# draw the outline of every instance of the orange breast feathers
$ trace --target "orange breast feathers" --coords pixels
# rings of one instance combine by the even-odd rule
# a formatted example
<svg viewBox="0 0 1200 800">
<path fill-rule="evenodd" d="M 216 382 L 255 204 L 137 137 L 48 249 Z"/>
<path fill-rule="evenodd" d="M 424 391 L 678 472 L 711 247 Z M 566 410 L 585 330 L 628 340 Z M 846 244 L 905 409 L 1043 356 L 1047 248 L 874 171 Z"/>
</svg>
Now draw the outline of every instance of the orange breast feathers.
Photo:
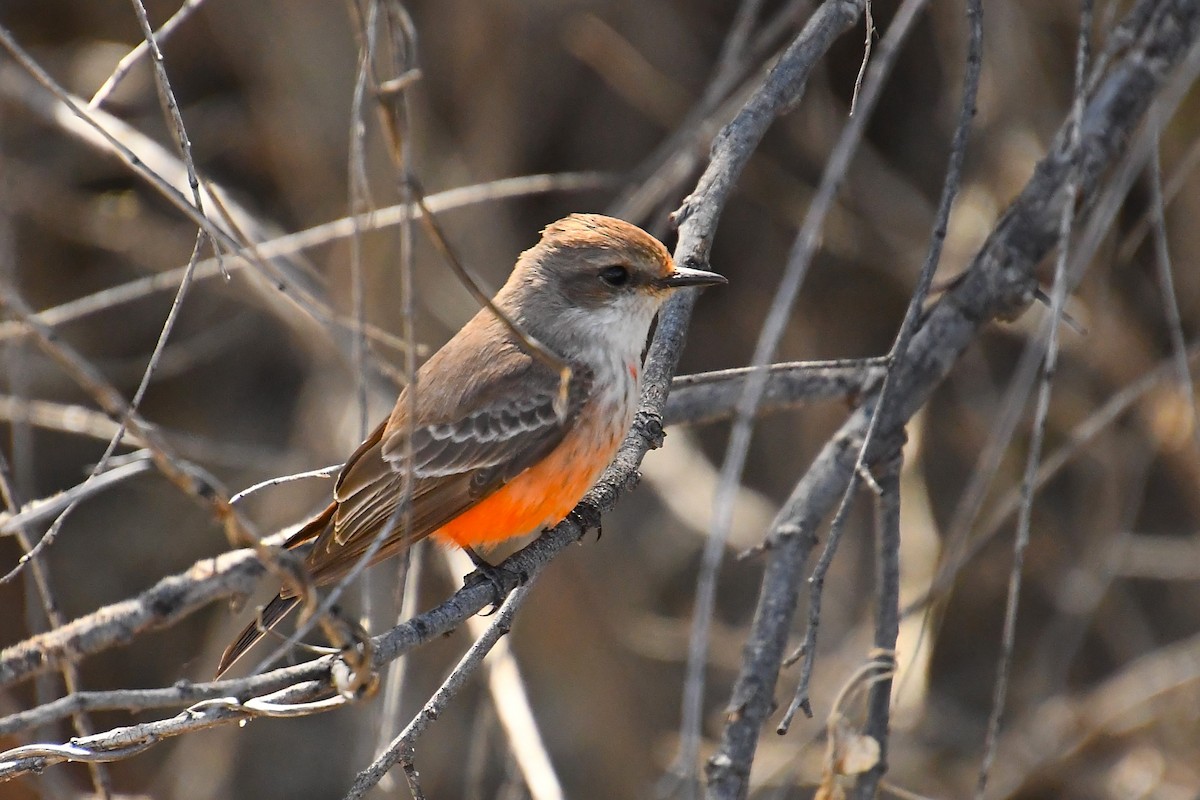
<svg viewBox="0 0 1200 800">
<path fill-rule="evenodd" d="M 489 546 L 513 537 L 529 534 L 558 523 L 570 512 L 614 457 L 628 427 L 628 421 L 624 412 L 591 413 L 585 408 L 576 427 L 565 436 L 562 442 L 541 461 L 522 472 L 502 487 L 431 534 L 439 541 L 465 547 Z"/>
</svg>

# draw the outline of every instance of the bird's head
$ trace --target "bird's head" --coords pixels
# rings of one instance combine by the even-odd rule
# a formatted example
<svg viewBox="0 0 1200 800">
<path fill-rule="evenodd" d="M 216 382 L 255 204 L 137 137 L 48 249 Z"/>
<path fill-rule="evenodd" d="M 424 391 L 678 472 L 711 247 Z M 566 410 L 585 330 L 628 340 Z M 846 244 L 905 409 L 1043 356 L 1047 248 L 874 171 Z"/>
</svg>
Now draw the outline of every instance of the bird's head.
<svg viewBox="0 0 1200 800">
<path fill-rule="evenodd" d="M 640 352 L 655 314 L 672 293 L 680 288 L 727 283 L 726 278 L 714 272 L 677 267 L 663 244 L 640 228 L 621 220 L 597 214 L 573 214 L 546 227 L 538 244 L 521 254 L 515 269 L 498 298 L 502 309 L 515 315 L 517 323 L 544 342 L 559 342 Z"/>
</svg>

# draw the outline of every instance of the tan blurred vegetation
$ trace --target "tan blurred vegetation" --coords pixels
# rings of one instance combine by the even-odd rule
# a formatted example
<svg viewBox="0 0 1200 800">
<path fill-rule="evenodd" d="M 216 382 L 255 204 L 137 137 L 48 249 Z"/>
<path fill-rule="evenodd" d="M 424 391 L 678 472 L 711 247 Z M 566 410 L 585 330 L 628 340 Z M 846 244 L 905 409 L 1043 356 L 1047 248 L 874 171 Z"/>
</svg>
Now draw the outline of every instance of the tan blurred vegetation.
<svg viewBox="0 0 1200 800">
<path fill-rule="evenodd" d="M 1190 798 L 1200 793 L 1200 462 L 1186 398 L 1170 381 L 1159 384 L 1070 461 L 1037 496 L 1006 727 L 993 785 L 1014 797 Z M 413 1 L 422 76 L 414 90 L 415 168 L 429 192 L 530 173 L 594 170 L 612 174 L 615 187 L 502 200 L 440 216 L 466 264 L 494 288 L 543 225 L 571 211 L 601 211 L 702 94 L 737 4 L 715 0 Z M 727 427 L 669 433 L 665 451 L 647 456 L 647 481 L 604 520 L 604 535 L 556 560 L 536 584 L 511 636 L 550 755 L 569 798 L 649 798 L 675 752 L 690 611 L 711 491 L 704 479 L 723 456 Z M 348 212 L 347 156 L 357 48 L 344 3 L 210 0 L 162 48 L 200 168 L 263 220 L 295 232 Z M 229 488 L 338 461 L 360 437 L 353 367 L 320 329 L 237 276 L 201 282 L 190 295 L 142 410 Z M 959 101 L 965 38 L 961 3 L 933 3 L 906 46 L 829 222 L 779 354 L 780 360 L 862 357 L 888 350 L 924 256 Z M 38 310 L 187 263 L 196 229 L 119 164 L 34 113 L 0 82 L 0 270 Z M 680 373 L 746 365 L 804 210 L 846 114 L 862 51 L 861 29 L 842 38 L 814 76 L 802 103 L 767 134 L 723 216 L 711 261 L 731 285 L 705 293 L 695 316 Z M 924 622 L 918 614 L 901 631 L 901 672 L 888 781 L 929 797 L 966 797 L 974 783 L 990 701 L 1011 555 L 1011 518 L 958 576 L 957 590 Z M 985 3 L 986 58 L 966 173 L 938 278 L 957 275 L 1027 178 L 1069 109 L 1078 7 L 1065 0 Z M 329 715 L 266 721 L 176 739 L 110 768 L 119 791 L 178 798 L 339 797 L 374 753 L 380 698 Z M 1068 309 L 1087 331 L 1065 332 L 1046 448 L 1051 454 L 1111 396 L 1170 357 L 1170 338 L 1149 234 L 1149 177 L 1140 177 Z M 936 569 L 942 540 L 999 415 L 1020 354 L 1047 312 L 1036 304 L 1019 320 L 989 328 L 910 427 L 903 491 L 903 603 L 919 595 Z M 46 557 L 63 615 L 72 618 L 120 599 L 227 547 L 208 513 L 150 472 L 88 501 L 70 519 Z M 765 732 L 755 766 L 756 797 L 809 797 L 820 773 L 822 723 L 837 690 L 867 652 L 871 620 L 870 513 L 861 503 L 828 583 L 813 696 L 817 719 L 798 722 L 786 738 Z M 0 20 L 67 89 L 89 97 L 141 35 L 128 2 L 3 0 Z M 433 798 L 525 796 L 481 681 L 475 681 L 421 741 L 417 763 Z M 219 606 L 80 665 L 86 688 L 151 687 L 209 679 L 222 645 L 246 617 Z M 831 403 L 761 420 L 756 430 L 734 547 L 752 545 L 847 407 Z M 1200 178 L 1194 172 L 1200 97 L 1189 96 L 1162 135 L 1166 225 L 1185 337 L 1200 328 Z M 136 387 L 170 304 L 169 290 L 62 325 L 58 332 L 129 396 Z M 0 428 L 21 497 L 35 499 L 78 484 L 106 442 L 9 417 Z M 760 562 L 728 560 L 722 571 L 706 698 L 706 736 L 717 734 L 759 584 Z M 416 326 L 421 343 L 439 346 L 476 308 L 428 243 L 419 244 Z M 28 339 L 3 340 L 3 392 L 10 396 L 95 407 Z M 366 318 L 386 331 L 400 330 L 395 232 L 365 236 Z M 247 512 L 263 532 L 300 520 L 323 501 L 329 484 L 313 481 L 273 489 L 250 501 Z M 106 108 L 164 145 L 170 142 L 148 67 L 138 66 Z M 462 632 L 411 656 L 402 719 L 416 711 L 469 642 Z M 330 304 L 351 315 L 349 246 L 344 240 L 306 253 Z M 37 615 L 21 581 L 0 586 L 0 645 L 23 640 Z M 84 768 L 0 786 L 0 797 L 54 796 L 88 783 Z M 1021 481 L 1028 423 L 1005 454 L 981 520 Z M 394 201 L 394 175 L 376 130 L 368 138 L 367 166 L 379 205 Z M 55 678 L 0 694 L 3 714 L 60 691 Z M 458 584 L 428 558 L 420 607 L 432 606 Z M 642 225 L 659 234 L 690 182 Z M 0 538 L 0 570 L 8 571 L 21 553 L 12 537 Z M 372 581 L 378 604 L 394 603 L 392 574 Z M 1098 3 L 1099 35 L 1127 4 Z M 97 730 L 128 723 L 128 713 L 95 713 Z M 877 0 L 874 20 L 885 31 L 896 2 Z M 776 694 L 786 706 L 797 675 L 785 669 Z M 161 24 L 177 4 L 150 2 L 151 19 Z M 72 735 L 65 724 L 38 735 L 55 742 Z M 696 442 L 686 459 L 673 454 L 687 436 Z M 391 402 L 377 392 L 372 419 Z"/>
</svg>

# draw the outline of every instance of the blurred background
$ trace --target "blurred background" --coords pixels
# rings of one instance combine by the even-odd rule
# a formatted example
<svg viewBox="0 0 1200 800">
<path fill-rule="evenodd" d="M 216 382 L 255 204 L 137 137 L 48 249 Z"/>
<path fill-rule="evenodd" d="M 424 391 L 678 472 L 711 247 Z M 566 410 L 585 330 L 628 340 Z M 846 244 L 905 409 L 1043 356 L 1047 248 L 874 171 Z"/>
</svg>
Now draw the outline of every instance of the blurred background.
<svg viewBox="0 0 1200 800">
<path fill-rule="evenodd" d="M 1200 793 L 1200 490 L 1200 461 L 1188 398 L 1166 373 L 1069 460 L 1038 494 L 995 797 L 1194 798 Z M 544 225 L 572 211 L 607 211 L 644 176 L 647 160 L 703 96 L 738 4 L 713 0 L 412 1 L 421 76 L 411 89 L 413 167 L 429 193 L 531 173 L 594 172 L 589 188 L 494 200 L 439 215 L 464 264 L 494 289 Z M 605 519 L 604 534 L 559 557 L 537 582 L 510 638 L 553 764 L 568 798 L 650 798 L 674 757 L 696 573 L 728 427 L 670 430 L 664 450 L 648 454 L 643 485 Z M 1036 305 L 1017 321 L 990 325 L 911 426 L 903 484 L 903 604 L 922 596 L 948 549 L 995 534 L 957 574 L 957 590 L 905 620 L 888 781 L 928 797 L 961 797 L 973 789 L 990 701 L 1011 556 L 1012 517 L 1003 515 L 1025 462 L 1029 407 L 972 524 L 964 519 L 964 494 L 1009 399 L 1022 351 L 1047 313 Z M 348 214 L 351 113 L 358 49 L 347 4 L 306 0 L 208 0 L 162 47 L 199 169 L 277 233 L 304 230 Z M 395 397 L 374 381 L 366 422 L 359 412 L 354 364 L 324 328 L 239 272 L 194 286 L 141 408 L 185 453 L 235 491 L 269 477 L 340 462 Z M 888 351 L 924 257 L 958 107 L 966 39 L 961 3 L 934 3 L 915 27 L 848 176 L 779 351 L 778 360 L 865 357 Z M 117 160 L 76 139 L 43 112 L 18 67 L 0 56 L 0 273 L 38 311 L 187 264 L 196 229 Z M 722 217 L 711 260 L 731 283 L 702 295 L 680 373 L 745 365 L 828 152 L 845 122 L 862 52 L 862 26 L 842 37 L 815 72 L 801 104 L 768 132 Z M 1065 0 L 986 3 L 984 69 L 967 167 L 938 278 L 960 273 L 1030 173 L 1069 110 L 1078 6 Z M 109 768 L 120 793 L 179 798 L 340 797 L 378 746 L 381 696 L 332 714 L 230 727 L 172 740 Z M 1168 361 L 1172 347 L 1148 222 L 1150 182 L 1140 176 L 1068 308 L 1083 330 L 1065 332 L 1046 451 L 1054 454 L 1115 394 Z M 70 619 L 127 597 L 228 547 L 218 524 L 151 471 L 85 502 L 45 555 L 62 611 Z M 705 737 L 717 735 L 757 593 L 762 561 L 731 558 L 760 540 L 771 516 L 849 409 L 827 402 L 758 423 L 719 593 L 705 701 Z M 786 738 L 765 731 L 754 770 L 756 797 L 808 798 L 820 774 L 823 723 L 837 690 L 868 652 L 872 608 L 871 512 L 859 502 L 827 586 L 813 698 L 816 719 L 798 721 Z M 4 400 L 0 444 L 24 500 L 77 485 L 107 443 L 64 422 L 62 408 L 95 403 L 11 325 L 0 340 Z M 0 22 L 67 90 L 89 98 L 142 35 L 129 3 L 118 1 L 2 0 Z M 431 798 L 527 796 L 482 682 L 476 678 L 421 740 L 416 760 Z M 220 605 L 81 664 L 86 689 L 168 686 L 180 679 L 209 680 L 222 647 L 250 613 Z M 1166 229 L 1185 338 L 1200 325 L 1200 180 L 1195 173 L 1200 100 L 1192 91 L 1162 134 Z M 59 323 L 56 330 L 129 397 L 135 390 L 170 306 L 173 287 Z M 421 345 L 436 349 L 477 307 L 423 236 L 417 236 L 415 328 Z M 362 237 L 366 319 L 397 335 L 403 323 L 395 228 Z M 142 61 L 103 107 L 151 139 L 172 147 L 149 67 Z M 330 483 L 316 479 L 265 491 L 248 500 L 245 511 L 263 533 L 298 521 L 325 502 Z M 410 656 L 398 724 L 404 725 L 470 643 L 462 631 Z M 306 251 L 313 289 L 341 314 L 352 316 L 351 245 L 344 238 Z M 67 796 L 90 785 L 82 766 L 54 766 L 45 777 L 0 785 L 0 798 Z M 25 639 L 37 615 L 21 581 L 0 586 L 0 646 Z M 396 201 L 395 176 L 371 111 L 365 162 L 377 206 Z M 808 3 L 764 2 L 761 20 L 779 20 L 778 34 L 761 33 L 760 65 L 804 24 Z M 419 608 L 434 606 L 459 584 L 433 549 L 424 550 Z M 666 216 L 691 189 L 697 169 L 634 220 L 670 240 Z M 379 630 L 396 610 L 395 569 L 381 566 L 372 581 Z M 3 713 L 31 706 L 57 679 L 0 693 Z M 1130 4 L 1097 3 L 1098 42 Z M 162 714 L 95 713 L 98 730 Z M 885 32 L 897 2 L 875 0 L 874 22 Z M 0 571 L 14 566 L 20 548 L 0 537 Z M 786 706 L 798 674 L 783 672 L 776 696 Z M 179 4 L 147 2 L 156 26 Z M 399 369 L 402 353 L 377 346 L 376 355 Z M 43 741 L 70 737 L 67 725 L 38 732 Z"/>
</svg>

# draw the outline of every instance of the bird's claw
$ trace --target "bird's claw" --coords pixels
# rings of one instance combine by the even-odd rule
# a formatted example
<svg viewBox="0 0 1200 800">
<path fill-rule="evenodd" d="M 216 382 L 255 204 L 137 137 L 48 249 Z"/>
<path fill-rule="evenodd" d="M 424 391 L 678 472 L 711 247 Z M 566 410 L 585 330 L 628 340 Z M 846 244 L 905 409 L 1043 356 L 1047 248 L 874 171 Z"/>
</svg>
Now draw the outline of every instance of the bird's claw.
<svg viewBox="0 0 1200 800">
<path fill-rule="evenodd" d="M 464 577 L 464 586 L 469 587 L 486 583 L 490 585 L 493 593 L 490 608 L 481 612 L 481 616 L 489 616 L 496 613 L 508 595 L 507 580 L 515 576 L 517 585 L 525 584 L 528 576 L 522 573 L 515 573 L 507 569 L 492 564 L 470 548 L 464 548 L 477 569 Z"/>
</svg>

